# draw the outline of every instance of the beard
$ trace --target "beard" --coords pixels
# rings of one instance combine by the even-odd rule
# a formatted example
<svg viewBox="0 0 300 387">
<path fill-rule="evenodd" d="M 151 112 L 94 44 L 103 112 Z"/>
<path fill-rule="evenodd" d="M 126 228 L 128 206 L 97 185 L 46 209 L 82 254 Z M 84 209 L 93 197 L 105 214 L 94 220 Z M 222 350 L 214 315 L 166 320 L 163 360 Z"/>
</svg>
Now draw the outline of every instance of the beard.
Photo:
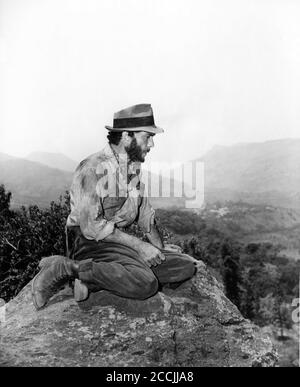
<svg viewBox="0 0 300 387">
<path fill-rule="evenodd" d="M 125 149 L 128 155 L 130 162 L 144 162 L 145 160 L 145 156 L 143 151 L 139 145 L 138 145 L 135 137 L 133 137 L 131 142 L 129 146 L 127 147 L 125 147 Z"/>
</svg>

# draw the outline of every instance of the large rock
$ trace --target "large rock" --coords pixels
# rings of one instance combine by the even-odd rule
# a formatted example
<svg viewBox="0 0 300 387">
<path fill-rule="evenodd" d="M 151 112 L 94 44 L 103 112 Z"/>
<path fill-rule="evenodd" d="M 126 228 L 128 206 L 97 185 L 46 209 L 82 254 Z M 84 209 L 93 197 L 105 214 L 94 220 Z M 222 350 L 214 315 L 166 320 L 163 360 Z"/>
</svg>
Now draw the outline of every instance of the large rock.
<svg viewBox="0 0 300 387">
<path fill-rule="evenodd" d="M 145 301 L 131 300 L 115 296 L 105 291 L 94 293 L 87 302 L 77 304 L 72 297 L 71 288 L 66 288 L 54 297 L 46 308 L 37 312 L 32 303 L 29 283 L 18 296 L 6 305 L 6 320 L 1 326 L 0 347 L 0 365 L 5 366 L 162 366 L 274 366 L 278 358 L 270 338 L 257 327 L 243 318 L 237 309 L 223 294 L 222 287 L 206 268 L 204 264 L 199 263 L 197 275 L 176 289 L 167 288 Z"/>
</svg>

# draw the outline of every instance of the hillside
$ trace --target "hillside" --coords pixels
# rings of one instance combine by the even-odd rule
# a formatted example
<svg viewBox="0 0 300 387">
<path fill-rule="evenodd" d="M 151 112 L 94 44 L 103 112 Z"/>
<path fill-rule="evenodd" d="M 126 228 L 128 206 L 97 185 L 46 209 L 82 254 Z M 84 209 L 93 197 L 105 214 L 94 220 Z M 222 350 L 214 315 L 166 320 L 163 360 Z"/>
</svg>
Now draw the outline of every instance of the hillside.
<svg viewBox="0 0 300 387">
<path fill-rule="evenodd" d="M 71 172 L 74 172 L 78 164 L 79 163 L 71 159 L 63 154 L 59 153 L 39 152 L 31 152 L 26 158 L 27 160 L 37 162 L 45 165 L 49 167 Z"/>
<path fill-rule="evenodd" d="M 272 244 L 277 248 L 281 255 L 294 260 L 300 260 L 300 243 L 299 239 L 300 227 L 300 210 L 258 205 L 252 205 L 244 203 L 235 203 L 231 202 L 226 204 L 226 206 L 208 205 L 200 211 L 192 211 L 176 209 L 159 209 L 156 213 L 162 225 L 167 228 L 180 240 L 195 236 L 204 236 L 212 230 L 220 233 L 224 238 L 228 237 L 233 238 L 241 244 L 259 243 Z"/>
<path fill-rule="evenodd" d="M 300 210 L 274 207 L 270 206 L 232 203 L 228 203 L 226 207 L 208 206 L 201 214 L 209 226 L 217 229 L 227 234 L 244 244 L 255 243 L 270 243 L 276 246 L 280 246 L 280 252 L 289 258 L 296 259 L 300 259 L 300 243 L 299 239 L 300 227 Z"/>
<path fill-rule="evenodd" d="M 232 146 L 216 146 L 201 159 L 205 164 L 205 182 L 206 200 L 209 202 L 232 200 L 258 204 L 268 204 L 276 206 L 291 207 L 300 207 L 300 139 L 287 139 L 285 140 L 268 141 L 263 143 L 253 143 L 239 144 Z"/>
<path fill-rule="evenodd" d="M 69 189 L 71 183 L 72 175 L 71 173 L 57 169 L 51 168 L 39 163 L 23 159 L 0 154 L 0 183 L 5 185 L 6 189 L 11 191 L 13 195 L 12 200 L 12 207 L 23 205 L 36 204 L 42 207 L 48 206 L 52 200 L 58 200 L 59 196 L 64 194 L 65 190 Z"/>
</svg>

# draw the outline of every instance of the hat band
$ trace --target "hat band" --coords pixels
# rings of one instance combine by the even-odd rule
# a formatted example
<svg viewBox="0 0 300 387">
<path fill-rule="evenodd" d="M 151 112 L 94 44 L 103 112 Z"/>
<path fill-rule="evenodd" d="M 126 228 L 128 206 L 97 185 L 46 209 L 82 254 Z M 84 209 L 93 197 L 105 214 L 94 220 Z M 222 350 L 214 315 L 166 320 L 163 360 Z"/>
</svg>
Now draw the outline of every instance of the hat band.
<svg viewBox="0 0 300 387">
<path fill-rule="evenodd" d="M 113 128 L 130 128 L 148 126 L 153 126 L 154 124 L 154 119 L 153 115 L 150 116 L 140 117 L 126 118 L 122 118 L 114 119 L 113 124 Z"/>
</svg>

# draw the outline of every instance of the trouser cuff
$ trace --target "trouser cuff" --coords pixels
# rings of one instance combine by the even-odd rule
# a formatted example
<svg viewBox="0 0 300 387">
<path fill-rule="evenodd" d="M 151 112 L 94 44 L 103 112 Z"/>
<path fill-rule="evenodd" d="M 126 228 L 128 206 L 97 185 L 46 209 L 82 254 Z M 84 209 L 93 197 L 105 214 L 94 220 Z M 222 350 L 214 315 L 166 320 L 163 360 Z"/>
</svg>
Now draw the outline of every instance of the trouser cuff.
<svg viewBox="0 0 300 387">
<path fill-rule="evenodd" d="M 84 282 L 90 282 L 92 276 L 93 260 L 91 259 L 85 259 L 87 260 L 79 261 L 78 264 L 79 264 L 78 275 L 79 279 Z"/>
</svg>

